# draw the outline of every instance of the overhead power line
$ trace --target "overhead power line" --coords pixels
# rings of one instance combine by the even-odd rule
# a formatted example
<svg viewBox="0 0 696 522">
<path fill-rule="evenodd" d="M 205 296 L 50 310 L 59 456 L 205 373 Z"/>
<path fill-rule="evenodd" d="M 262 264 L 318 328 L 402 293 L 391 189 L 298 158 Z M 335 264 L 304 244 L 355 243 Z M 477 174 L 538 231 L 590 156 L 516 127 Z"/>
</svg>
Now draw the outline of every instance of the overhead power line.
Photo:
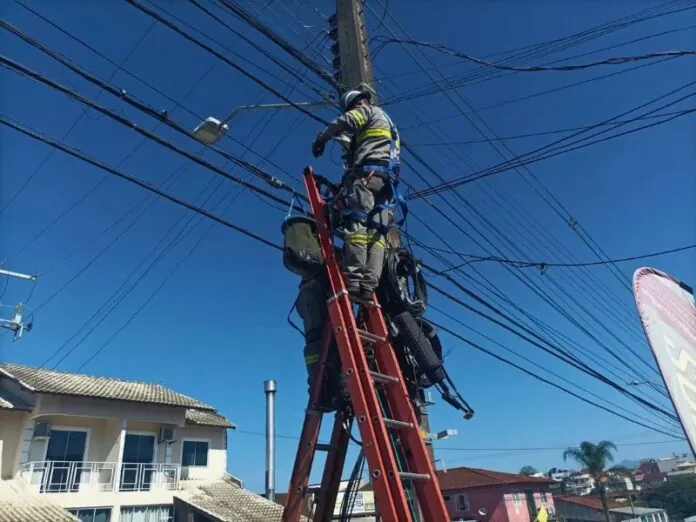
<svg viewBox="0 0 696 522">
<path fill-rule="evenodd" d="M 396 43 L 429 48 L 491 68 L 508 71 L 521 72 L 564 71 L 575 71 L 605 65 L 618 65 L 633 62 L 661 58 L 691 56 L 696 55 L 696 50 L 686 50 L 666 51 L 630 56 L 615 57 L 589 62 L 582 64 L 551 66 L 531 66 L 523 67 L 498 64 L 461 52 L 441 44 L 416 40 L 381 37 L 375 37 L 375 41 L 380 41 L 384 45 L 391 43 Z"/>
<path fill-rule="evenodd" d="M 77 149 L 19 123 L 0 113 L 0 123 L 36 140 L 50 145 L 61 150 L 66 153 L 83 161 L 101 169 L 110 174 L 118 177 L 158 195 L 190 210 L 195 212 L 260 242 L 277 250 L 283 250 L 281 246 L 249 230 L 213 214 L 208 211 L 165 191 L 161 190 L 145 181 L 115 169 L 100 161 L 85 154 Z"/>
<path fill-rule="evenodd" d="M 558 129 L 509 136 L 495 137 L 480 139 L 456 141 L 449 141 L 427 142 L 423 143 L 417 142 L 409 142 L 410 147 L 436 147 L 478 144 L 489 144 L 492 142 L 497 142 L 512 141 L 530 138 L 550 135 L 565 134 L 571 132 L 592 130 L 596 128 L 620 124 L 626 124 L 644 120 L 652 120 L 685 113 L 684 109 L 679 111 L 670 111 L 658 114 L 633 118 L 628 120 L 618 120 L 610 122 Z M 440 122 L 450 118 L 444 118 L 439 120 L 434 120 L 430 123 Z M 419 125 L 414 125 L 409 128 L 414 128 L 419 127 Z M 454 116 L 452 118 L 457 118 L 461 116 Z"/>
<path fill-rule="evenodd" d="M 507 259 L 494 256 L 479 256 L 471 254 L 466 254 L 450 250 L 424 246 L 429 249 L 445 253 L 471 258 L 471 260 L 442 271 L 444 273 L 461 268 L 475 262 L 483 262 L 488 261 L 501 263 L 510 265 L 517 268 L 537 267 L 543 271 L 548 268 L 553 267 L 574 268 L 579 267 L 598 266 L 610 264 L 627 262 L 651 258 L 696 249 L 696 244 L 685 246 L 661 251 L 614 259 L 601 260 L 588 262 L 567 263 L 532 261 L 524 261 Z"/>
</svg>

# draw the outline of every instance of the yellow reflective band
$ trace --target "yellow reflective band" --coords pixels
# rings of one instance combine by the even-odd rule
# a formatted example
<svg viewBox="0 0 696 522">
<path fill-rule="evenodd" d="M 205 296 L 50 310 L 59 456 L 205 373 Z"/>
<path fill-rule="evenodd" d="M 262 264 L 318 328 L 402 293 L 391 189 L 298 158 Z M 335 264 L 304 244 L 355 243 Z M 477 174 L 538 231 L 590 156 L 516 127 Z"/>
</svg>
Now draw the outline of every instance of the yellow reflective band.
<svg viewBox="0 0 696 522">
<path fill-rule="evenodd" d="M 373 129 L 367 129 L 359 134 L 356 139 L 356 143 L 360 143 L 366 139 L 372 137 L 383 137 L 391 140 L 392 137 L 390 129 L 383 129 L 375 128 Z"/>
<path fill-rule="evenodd" d="M 355 119 L 358 125 L 359 126 L 363 126 L 365 123 L 365 119 L 364 117 L 359 110 L 355 109 L 350 111 L 347 114 Z"/>
<path fill-rule="evenodd" d="M 305 357 L 305 363 L 308 364 L 312 364 L 318 362 L 319 359 L 319 355 L 317 354 L 313 355 L 310 355 Z"/>
<path fill-rule="evenodd" d="M 376 232 L 371 234 L 355 233 L 346 233 L 344 237 L 344 241 L 349 244 L 354 245 L 376 245 L 384 247 L 386 246 L 386 242 L 380 233 Z"/>
</svg>

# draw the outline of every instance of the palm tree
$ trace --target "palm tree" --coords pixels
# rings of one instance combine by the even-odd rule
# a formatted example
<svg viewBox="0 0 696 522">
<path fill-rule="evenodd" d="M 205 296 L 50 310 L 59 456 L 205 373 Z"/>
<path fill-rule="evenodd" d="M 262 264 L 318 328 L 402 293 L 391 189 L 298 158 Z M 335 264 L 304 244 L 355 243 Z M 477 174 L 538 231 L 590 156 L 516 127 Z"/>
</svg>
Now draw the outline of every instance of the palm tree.
<svg viewBox="0 0 696 522">
<path fill-rule="evenodd" d="M 608 507 L 606 496 L 606 491 L 601 479 L 608 464 L 614 460 L 613 452 L 617 450 L 615 444 L 610 441 L 600 441 L 597 445 L 587 441 L 583 441 L 578 448 L 567 448 L 563 454 L 564 462 L 570 458 L 574 460 L 584 468 L 587 468 L 589 474 L 595 481 L 599 490 L 605 516 L 606 522 L 610 522 Z"/>
</svg>

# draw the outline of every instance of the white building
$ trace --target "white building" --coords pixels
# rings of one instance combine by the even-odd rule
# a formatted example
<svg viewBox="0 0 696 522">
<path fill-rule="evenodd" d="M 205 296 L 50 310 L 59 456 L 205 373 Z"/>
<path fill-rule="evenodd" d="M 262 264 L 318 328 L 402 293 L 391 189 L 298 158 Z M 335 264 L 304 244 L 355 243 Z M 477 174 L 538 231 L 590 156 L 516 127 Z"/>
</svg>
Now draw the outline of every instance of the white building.
<svg viewBox="0 0 696 522">
<path fill-rule="evenodd" d="M 250 520 L 279 520 L 282 508 L 244 489 L 240 481 L 227 474 L 227 430 L 235 426 L 209 405 L 159 385 L 51 371 L 12 364 L 0 364 L 0 520 L 15 522 L 59 522 L 78 519 L 82 522 L 170 522 L 175 519 L 174 504 L 177 499 L 176 520 L 196 519 L 191 513 L 203 513 L 210 522 L 233 520 L 225 515 L 233 501 L 237 511 L 247 513 Z M 234 518 L 235 522 L 248 519 Z"/>
<path fill-rule="evenodd" d="M 572 470 L 562 469 L 556 469 L 553 473 L 549 474 L 549 478 L 554 481 L 557 482 L 561 482 L 572 474 Z"/>
<path fill-rule="evenodd" d="M 576 495 L 580 496 L 589 495 L 595 487 L 595 480 L 588 474 L 576 474 L 568 477 L 565 482 L 566 486 L 566 492 L 571 495 Z"/>
</svg>

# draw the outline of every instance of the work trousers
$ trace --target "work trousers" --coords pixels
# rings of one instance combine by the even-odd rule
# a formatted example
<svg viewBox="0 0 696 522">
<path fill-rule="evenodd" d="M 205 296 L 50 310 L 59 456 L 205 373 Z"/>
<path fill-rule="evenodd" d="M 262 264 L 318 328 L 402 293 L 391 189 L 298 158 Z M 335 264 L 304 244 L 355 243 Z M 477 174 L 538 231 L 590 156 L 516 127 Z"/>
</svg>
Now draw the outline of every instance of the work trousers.
<svg viewBox="0 0 696 522">
<path fill-rule="evenodd" d="M 308 383 L 311 388 L 319 360 L 322 338 L 327 319 L 328 313 L 326 302 L 328 285 L 325 274 L 321 273 L 311 278 L 306 278 L 302 280 L 296 305 L 296 309 L 302 320 L 305 338 L 304 356 L 308 375 Z"/>
<path fill-rule="evenodd" d="M 385 236 L 375 229 L 375 224 L 388 225 L 391 218 L 391 213 L 388 209 L 384 209 L 374 215 L 369 222 L 363 223 L 349 217 L 345 227 L 345 232 L 343 254 L 343 263 L 344 277 L 348 290 L 353 295 L 370 296 L 377 288 L 383 268 L 386 244 Z M 384 203 L 387 199 L 389 186 L 383 178 L 373 174 L 368 176 L 348 179 L 346 182 L 347 210 L 368 213 L 374 209 L 377 204 Z"/>
</svg>

